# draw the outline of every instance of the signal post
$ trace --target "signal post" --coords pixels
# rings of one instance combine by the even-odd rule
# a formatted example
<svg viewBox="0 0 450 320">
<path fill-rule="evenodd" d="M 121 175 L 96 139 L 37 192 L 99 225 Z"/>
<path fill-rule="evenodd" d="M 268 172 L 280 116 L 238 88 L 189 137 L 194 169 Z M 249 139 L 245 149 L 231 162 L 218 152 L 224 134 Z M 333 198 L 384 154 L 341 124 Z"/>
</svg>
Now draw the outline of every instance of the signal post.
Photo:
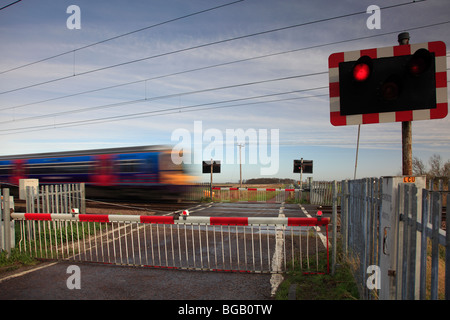
<svg viewBox="0 0 450 320">
<path fill-rule="evenodd" d="M 448 111 L 446 61 L 446 48 L 445 43 L 438 41 L 416 44 L 409 44 L 409 33 L 401 33 L 398 38 L 400 45 L 391 47 L 375 48 L 330 54 L 329 61 L 330 121 L 333 126 L 355 125 L 394 122 L 402 122 L 402 151 L 403 175 L 412 175 L 411 128 L 411 121 L 437 119 L 446 118 Z"/>
<path fill-rule="evenodd" d="M 395 209 L 400 200 L 397 193 L 400 183 L 414 183 L 420 192 L 426 186 L 425 177 L 412 177 L 411 126 L 412 121 L 439 119 L 446 118 L 448 111 L 446 49 L 445 43 L 438 41 L 416 44 L 409 44 L 409 33 L 402 33 L 398 35 L 399 46 L 350 51 L 331 54 L 329 58 L 330 122 L 335 126 L 370 124 L 393 122 L 402 122 L 402 155 L 403 177 L 384 177 L 379 239 L 381 244 L 380 267 L 381 276 L 380 299 L 395 299 L 396 294 L 395 287 L 396 279 L 402 274 L 395 274 L 398 250 L 403 250 L 397 247 L 397 236 L 403 231 L 398 228 L 399 215 Z M 421 196 L 417 194 L 417 221 L 421 221 L 419 214 L 421 206 Z M 416 252 L 416 265 L 420 257 Z"/>
</svg>

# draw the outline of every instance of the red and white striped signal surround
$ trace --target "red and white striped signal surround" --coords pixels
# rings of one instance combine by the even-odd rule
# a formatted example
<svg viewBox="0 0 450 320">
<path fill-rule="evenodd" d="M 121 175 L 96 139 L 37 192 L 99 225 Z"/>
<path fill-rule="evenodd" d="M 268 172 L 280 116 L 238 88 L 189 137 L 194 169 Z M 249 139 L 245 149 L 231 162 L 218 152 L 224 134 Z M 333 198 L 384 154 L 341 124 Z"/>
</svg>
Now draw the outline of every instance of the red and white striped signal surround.
<svg viewBox="0 0 450 320">
<path fill-rule="evenodd" d="M 446 47 L 445 43 L 441 41 L 434 41 L 425 43 L 404 45 L 360 50 L 345 52 L 334 53 L 329 56 L 329 79 L 330 109 L 330 121 L 332 125 L 337 126 L 377 123 L 398 122 L 419 120 L 440 119 L 445 118 L 448 113 Z M 367 56 L 373 59 L 388 57 L 393 57 L 411 55 L 422 47 L 435 54 L 436 105 L 436 108 L 426 109 L 373 113 L 345 115 L 341 115 L 340 98 L 339 75 L 339 63 L 343 62 L 356 61 L 363 56 Z"/>
</svg>

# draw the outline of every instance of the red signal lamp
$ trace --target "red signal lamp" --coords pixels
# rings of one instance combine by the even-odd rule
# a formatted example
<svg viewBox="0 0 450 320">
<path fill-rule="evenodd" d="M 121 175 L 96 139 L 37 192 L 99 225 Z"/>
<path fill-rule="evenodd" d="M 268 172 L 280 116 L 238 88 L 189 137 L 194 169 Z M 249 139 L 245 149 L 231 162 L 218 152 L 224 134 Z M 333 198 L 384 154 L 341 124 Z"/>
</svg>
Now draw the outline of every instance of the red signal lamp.
<svg viewBox="0 0 450 320">
<path fill-rule="evenodd" d="M 414 76 L 418 76 L 422 74 L 430 67 L 431 63 L 432 57 L 431 53 L 427 50 L 423 48 L 421 48 L 414 53 L 410 61 L 408 66 L 410 74 Z"/>
<path fill-rule="evenodd" d="M 355 66 L 353 70 L 353 76 L 356 81 L 361 82 L 367 80 L 370 74 L 370 70 L 368 65 L 363 63 L 360 63 Z"/>
<path fill-rule="evenodd" d="M 362 57 L 358 59 L 358 60 L 353 68 L 353 77 L 355 81 L 359 82 L 363 82 L 367 80 L 370 77 L 372 69 L 372 62 L 370 57 L 366 56 L 362 56 Z"/>
<path fill-rule="evenodd" d="M 319 220 L 320 222 L 323 216 L 323 212 L 320 210 L 316 212 L 318 213 L 316 214 L 318 222 Z"/>
</svg>

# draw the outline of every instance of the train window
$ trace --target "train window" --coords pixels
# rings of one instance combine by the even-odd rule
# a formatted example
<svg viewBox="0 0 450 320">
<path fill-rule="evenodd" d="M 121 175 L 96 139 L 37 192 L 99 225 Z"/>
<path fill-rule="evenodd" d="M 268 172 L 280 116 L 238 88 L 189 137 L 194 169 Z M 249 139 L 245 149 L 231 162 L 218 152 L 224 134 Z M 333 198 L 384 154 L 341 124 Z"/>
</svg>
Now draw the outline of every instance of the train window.
<svg viewBox="0 0 450 320">
<path fill-rule="evenodd" d="M 162 152 L 159 157 L 159 162 L 160 170 L 165 171 L 179 171 L 183 169 L 183 168 L 181 164 L 178 165 L 174 163 L 173 162 L 171 158 L 171 153 L 169 152 Z"/>
<path fill-rule="evenodd" d="M 145 171 L 148 172 L 153 172 L 151 171 L 155 170 L 156 165 L 155 162 L 156 159 L 152 157 L 147 157 L 145 160 Z"/>
<path fill-rule="evenodd" d="M 0 176 L 8 176 L 10 174 L 11 170 L 11 166 L 9 165 L 0 165 Z"/>
<path fill-rule="evenodd" d="M 48 166 L 42 165 L 36 165 L 32 164 L 34 165 L 27 165 L 26 168 L 27 168 L 27 172 L 31 175 L 39 175 L 51 173 L 52 168 Z"/>
<path fill-rule="evenodd" d="M 26 166 L 28 171 L 30 175 L 43 175 L 64 174 L 85 174 L 89 172 L 89 168 L 90 164 L 89 162 L 70 162 L 68 163 L 52 163 L 30 164 Z"/>
<path fill-rule="evenodd" d="M 139 172 L 140 162 L 140 160 L 138 159 L 133 159 L 129 160 L 120 160 L 119 163 L 119 169 L 121 173 L 128 173 Z"/>
</svg>

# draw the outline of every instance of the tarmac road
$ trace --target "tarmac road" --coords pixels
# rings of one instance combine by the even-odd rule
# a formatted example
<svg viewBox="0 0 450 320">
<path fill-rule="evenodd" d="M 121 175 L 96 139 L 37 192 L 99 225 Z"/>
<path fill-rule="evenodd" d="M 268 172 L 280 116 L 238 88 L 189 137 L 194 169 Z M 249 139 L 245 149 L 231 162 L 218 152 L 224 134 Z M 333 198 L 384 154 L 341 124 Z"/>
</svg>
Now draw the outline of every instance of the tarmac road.
<svg viewBox="0 0 450 320">
<path fill-rule="evenodd" d="M 7 280 L 0 280 L 0 300 L 146 300 L 265 300 L 271 298 L 270 274 L 246 274 L 154 269 L 142 267 L 131 267 L 108 265 L 67 262 L 58 262 L 47 267 Z M 75 273 L 68 271 L 70 265 L 75 265 L 79 266 L 80 282 L 80 289 L 68 289 L 67 280 L 71 284 L 76 283 L 69 278 Z"/>
<path fill-rule="evenodd" d="M 171 270 L 142 267 L 132 267 L 90 263 L 67 262 L 42 263 L 39 269 L 11 278 L 0 277 L 0 300 L 155 300 L 270 300 L 272 288 L 271 282 L 272 274 L 227 273 L 223 272 Z M 249 216 L 260 215 L 277 216 L 281 205 L 277 204 L 258 205 L 244 204 L 216 204 L 190 214 L 195 215 L 206 215 Z M 79 276 L 80 289 L 68 289 L 67 282 L 73 273 L 67 270 L 72 264 L 79 267 Z M 297 205 L 286 205 L 284 211 L 287 216 L 304 216 L 304 211 Z M 315 215 L 315 207 L 307 207 L 310 214 Z"/>
</svg>

